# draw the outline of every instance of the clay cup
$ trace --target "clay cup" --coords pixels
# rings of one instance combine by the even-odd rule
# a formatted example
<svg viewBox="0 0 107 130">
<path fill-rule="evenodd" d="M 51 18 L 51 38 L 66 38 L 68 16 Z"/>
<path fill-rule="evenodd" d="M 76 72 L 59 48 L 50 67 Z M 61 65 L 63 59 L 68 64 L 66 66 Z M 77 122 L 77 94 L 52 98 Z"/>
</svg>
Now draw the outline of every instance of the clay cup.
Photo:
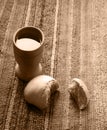
<svg viewBox="0 0 107 130">
<path fill-rule="evenodd" d="M 16 76 L 22 80 L 28 81 L 37 76 L 41 74 L 42 74 L 42 68 L 41 63 L 40 63 L 43 51 L 44 35 L 42 31 L 38 28 L 31 26 L 27 26 L 29 27 L 23 27 L 17 30 L 14 35 L 13 38 L 13 46 L 14 54 L 16 62 L 15 70 Z M 24 38 L 27 38 L 32 39 L 40 43 L 40 46 L 37 48 L 32 49 L 34 50 L 25 50 L 21 48 L 16 45 L 18 39 L 19 40 Z"/>
</svg>

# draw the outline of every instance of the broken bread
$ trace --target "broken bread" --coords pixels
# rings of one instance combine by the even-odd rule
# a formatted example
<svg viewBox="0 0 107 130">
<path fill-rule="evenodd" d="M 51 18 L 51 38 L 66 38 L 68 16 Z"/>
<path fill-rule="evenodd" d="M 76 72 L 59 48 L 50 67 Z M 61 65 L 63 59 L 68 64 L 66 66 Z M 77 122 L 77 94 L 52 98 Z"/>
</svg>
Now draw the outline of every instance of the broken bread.
<svg viewBox="0 0 107 130">
<path fill-rule="evenodd" d="M 81 110 L 85 109 L 87 107 L 89 100 L 89 91 L 87 87 L 84 82 L 80 79 L 76 78 L 74 78 L 69 86 L 68 90 L 71 96 L 75 101 L 79 108 Z"/>
<path fill-rule="evenodd" d="M 49 103 L 51 94 L 55 92 L 58 88 L 59 87 L 58 83 L 53 77 L 46 75 L 40 75 L 36 77 L 30 81 L 27 85 L 24 90 L 24 94 L 25 100 L 29 103 L 34 105 L 40 109 L 44 109 L 47 108 Z"/>
</svg>

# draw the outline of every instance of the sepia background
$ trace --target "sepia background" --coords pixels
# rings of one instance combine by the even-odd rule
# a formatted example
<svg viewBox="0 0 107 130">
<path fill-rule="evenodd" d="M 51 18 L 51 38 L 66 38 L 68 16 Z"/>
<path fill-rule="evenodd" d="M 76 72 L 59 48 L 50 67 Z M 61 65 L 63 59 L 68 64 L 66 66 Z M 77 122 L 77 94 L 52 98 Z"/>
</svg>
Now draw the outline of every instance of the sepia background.
<svg viewBox="0 0 107 130">
<path fill-rule="evenodd" d="M 107 1 L 105 0 L 0 0 L 0 130 L 107 130 Z M 43 31 L 45 36 L 44 45 L 44 49 L 43 56 L 41 60 L 41 63 L 43 67 L 43 73 L 51 76 L 55 78 L 59 83 L 59 93 L 57 93 L 52 97 L 50 105 L 47 110 L 48 111 L 43 112 L 34 106 L 29 104 L 24 100 L 23 91 L 26 83 L 18 79 L 15 75 L 15 61 L 13 51 L 13 35 L 17 29 L 24 26 L 32 26 L 39 27 Z M 70 97 L 67 89 L 71 81 L 75 77 L 82 79 L 88 87 L 90 94 L 90 101 L 86 109 L 82 111 L 80 111 L 74 101 Z"/>
</svg>

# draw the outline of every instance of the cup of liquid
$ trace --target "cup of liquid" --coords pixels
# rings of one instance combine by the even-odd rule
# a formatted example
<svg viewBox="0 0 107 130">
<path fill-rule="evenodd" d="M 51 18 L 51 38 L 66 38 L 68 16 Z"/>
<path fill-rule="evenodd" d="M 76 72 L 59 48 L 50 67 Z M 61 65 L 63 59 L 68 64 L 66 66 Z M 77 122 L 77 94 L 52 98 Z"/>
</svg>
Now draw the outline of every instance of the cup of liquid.
<svg viewBox="0 0 107 130">
<path fill-rule="evenodd" d="M 23 27 L 17 30 L 14 35 L 13 38 L 13 47 L 15 59 L 16 61 L 15 72 L 17 76 L 18 77 L 23 80 L 28 81 L 37 76 L 41 74 L 42 74 L 42 67 L 40 62 L 42 55 L 43 51 L 44 35 L 42 31 L 38 28 L 31 26 L 27 26 L 29 27 Z"/>
</svg>

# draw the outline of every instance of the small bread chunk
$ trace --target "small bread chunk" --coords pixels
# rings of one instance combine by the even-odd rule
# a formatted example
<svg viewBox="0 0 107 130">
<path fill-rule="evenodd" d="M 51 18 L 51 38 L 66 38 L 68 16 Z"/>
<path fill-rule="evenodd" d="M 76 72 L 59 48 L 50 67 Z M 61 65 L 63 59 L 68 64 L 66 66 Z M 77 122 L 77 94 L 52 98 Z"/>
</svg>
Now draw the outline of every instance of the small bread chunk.
<svg viewBox="0 0 107 130">
<path fill-rule="evenodd" d="M 85 84 L 81 79 L 75 78 L 74 78 L 71 83 L 68 89 L 69 92 L 72 98 L 74 99 L 78 106 L 80 110 L 82 110 L 86 108 L 88 104 L 89 100 L 89 92 L 86 85 Z"/>
</svg>

